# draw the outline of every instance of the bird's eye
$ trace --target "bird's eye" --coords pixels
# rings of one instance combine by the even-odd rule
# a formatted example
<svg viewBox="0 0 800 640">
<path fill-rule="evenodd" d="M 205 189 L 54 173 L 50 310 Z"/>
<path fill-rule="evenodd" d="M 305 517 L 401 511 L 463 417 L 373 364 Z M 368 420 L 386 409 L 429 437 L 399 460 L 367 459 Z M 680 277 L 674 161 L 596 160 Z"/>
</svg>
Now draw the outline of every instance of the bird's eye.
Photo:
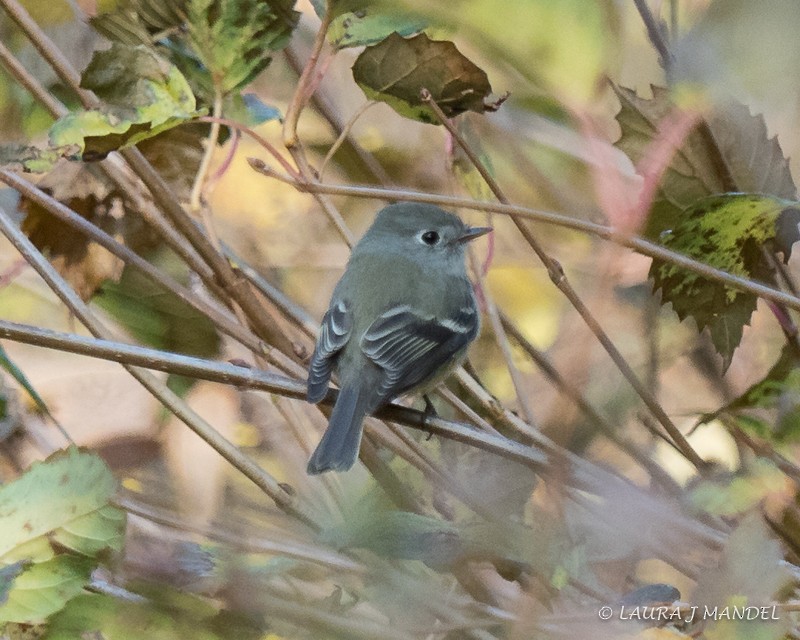
<svg viewBox="0 0 800 640">
<path fill-rule="evenodd" d="M 440 239 L 439 233 L 431 230 L 432 231 L 426 231 L 421 234 L 420 238 L 422 242 L 430 246 L 432 246 L 438 243 Z"/>
</svg>

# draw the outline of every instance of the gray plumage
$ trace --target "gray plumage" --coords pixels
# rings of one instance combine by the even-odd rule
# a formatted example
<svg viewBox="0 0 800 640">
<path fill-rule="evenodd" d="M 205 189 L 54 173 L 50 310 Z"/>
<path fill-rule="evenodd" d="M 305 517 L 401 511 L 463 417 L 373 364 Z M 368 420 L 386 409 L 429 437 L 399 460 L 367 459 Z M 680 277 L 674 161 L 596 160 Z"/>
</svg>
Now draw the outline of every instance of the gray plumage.
<svg viewBox="0 0 800 640">
<path fill-rule="evenodd" d="M 325 396 L 332 373 L 338 373 L 340 390 L 327 430 L 308 463 L 308 474 L 315 474 L 330 470 L 342 471 L 351 468 L 358 455 L 364 418 L 395 398 L 408 392 L 432 387 L 463 360 L 468 345 L 479 333 L 479 315 L 471 284 L 466 276 L 464 250 L 466 242 L 491 230 L 484 228 L 470 229 L 455 216 L 431 205 L 403 203 L 388 206 L 379 212 L 374 223 L 354 248 L 345 272 L 335 289 L 321 328 L 309 370 L 307 397 L 310 402 L 317 403 Z"/>
</svg>

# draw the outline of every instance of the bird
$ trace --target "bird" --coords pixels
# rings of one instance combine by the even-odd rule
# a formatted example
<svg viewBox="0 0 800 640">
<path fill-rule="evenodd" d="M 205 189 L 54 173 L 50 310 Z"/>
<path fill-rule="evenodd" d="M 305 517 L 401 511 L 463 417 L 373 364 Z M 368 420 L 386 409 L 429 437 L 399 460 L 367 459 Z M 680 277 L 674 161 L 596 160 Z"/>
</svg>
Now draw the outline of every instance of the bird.
<svg viewBox="0 0 800 640">
<path fill-rule="evenodd" d="M 465 268 L 465 247 L 468 242 L 491 231 L 491 227 L 470 227 L 453 214 L 433 205 L 417 203 L 395 203 L 380 209 L 373 223 L 353 249 L 344 273 L 334 289 L 328 309 L 324 316 L 309 367 L 307 383 L 307 401 L 317 404 L 327 395 L 329 383 L 334 372 L 338 375 L 339 392 L 327 428 L 307 465 L 307 474 L 314 475 L 329 471 L 346 471 L 352 467 L 359 454 L 364 419 L 399 396 L 431 390 L 465 359 L 468 345 L 480 334 L 480 315 L 474 292 Z M 426 411 L 430 405 L 426 396 Z"/>
</svg>

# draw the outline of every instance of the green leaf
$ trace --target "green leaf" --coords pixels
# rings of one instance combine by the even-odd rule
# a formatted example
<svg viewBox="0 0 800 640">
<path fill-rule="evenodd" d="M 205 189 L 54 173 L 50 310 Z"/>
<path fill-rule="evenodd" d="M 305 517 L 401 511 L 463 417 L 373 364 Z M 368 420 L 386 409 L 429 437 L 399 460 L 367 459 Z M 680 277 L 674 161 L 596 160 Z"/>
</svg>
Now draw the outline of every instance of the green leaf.
<svg viewBox="0 0 800 640">
<path fill-rule="evenodd" d="M 100 548 L 92 540 L 104 539 L 111 548 L 119 548 L 123 523 L 122 518 L 112 517 L 105 509 L 116 488 L 116 480 L 106 465 L 98 456 L 71 447 L 65 451 L 58 452 L 42 462 L 36 463 L 20 478 L 0 488 L 0 560 L 20 546 L 52 532 L 57 540 L 61 534 L 75 546 L 79 546 L 76 538 L 84 537 L 83 550 L 96 550 Z M 111 526 L 103 520 L 114 520 L 118 535 L 110 535 Z M 93 521 L 88 517 L 101 510 L 104 514 Z"/>
<path fill-rule="evenodd" d="M 427 25 L 425 21 L 411 18 L 406 14 L 390 11 L 383 11 L 376 7 L 367 7 L 362 9 L 337 16 L 332 22 L 327 34 L 328 39 L 334 47 L 341 49 L 351 47 L 370 45 L 380 42 L 393 33 L 397 33 L 404 37 L 410 36 L 421 32 Z"/>
<path fill-rule="evenodd" d="M 394 32 L 380 43 L 366 48 L 359 56 L 353 66 L 353 76 L 368 98 L 385 102 L 403 116 L 429 123 L 439 123 L 435 115 L 419 96 L 422 89 L 427 89 L 447 117 L 452 117 L 466 111 L 482 112 L 495 110 L 498 105 L 485 102 L 491 90 L 486 73 L 460 53 L 452 42 L 430 40 L 424 33 L 407 39 Z"/>
<path fill-rule="evenodd" d="M 746 430 L 776 442 L 791 442 L 800 437 L 800 359 L 791 346 L 785 345 L 780 356 L 763 379 L 754 384 L 741 395 L 715 412 L 702 416 L 700 424 L 710 422 L 722 413 L 732 415 L 739 426 Z M 748 411 L 754 409 L 777 410 L 778 414 L 776 420 L 770 422 L 747 415 Z"/>
<path fill-rule="evenodd" d="M 172 32 L 184 22 L 186 0 L 172 0 L 166 3 L 161 0 L 120 0 L 113 4 L 113 10 L 101 13 L 90 20 L 92 26 L 100 33 L 110 40 L 124 44 L 153 46 L 157 36 Z"/>
<path fill-rule="evenodd" d="M 700 481 L 691 491 L 689 498 L 693 505 L 712 515 L 719 516 L 735 516 L 751 509 L 759 504 L 769 495 L 785 491 L 787 480 L 785 474 L 769 461 L 756 458 L 745 473 L 732 477 L 726 475 L 720 478 L 711 478 Z"/>
<path fill-rule="evenodd" d="M 680 222 L 684 210 L 702 198 L 732 191 L 764 194 L 786 199 L 795 199 L 797 191 L 791 176 L 788 160 L 784 156 L 776 137 L 769 138 L 763 116 L 752 116 L 746 106 L 733 102 L 717 106 L 706 118 L 709 134 L 715 143 L 735 184 L 727 184 L 720 172 L 718 159 L 709 146 L 709 140 L 699 128 L 689 134 L 678 152 L 674 156 L 662 179 L 650 215 L 644 235 L 656 241 L 664 230 L 673 229 Z M 613 86 L 622 106 L 616 117 L 622 132 L 616 144 L 637 164 L 646 156 L 662 121 L 675 108 L 668 89 L 652 86 L 653 99 L 640 98 L 635 92 L 625 88 Z"/>
<path fill-rule="evenodd" d="M 211 617 L 198 619 L 198 612 L 183 610 L 179 608 L 142 602 L 133 602 L 97 594 L 85 594 L 72 599 L 63 610 L 51 617 L 46 631 L 40 640 L 74 640 L 85 637 L 101 637 L 105 640 L 128 640 L 145 637 L 149 640 L 182 640 L 189 637 L 195 640 L 219 640 L 223 637 L 234 637 L 228 634 L 221 636 L 208 629 L 213 621 Z M 210 609 L 205 615 L 215 612 Z M 147 630 L 144 637 L 141 630 Z"/>
<path fill-rule="evenodd" d="M 294 0 L 189 0 L 187 10 L 190 42 L 199 59 L 211 75 L 213 83 L 223 95 L 245 86 L 270 63 L 270 51 L 279 50 L 285 46 L 299 18 L 299 13 L 293 10 Z"/>
<path fill-rule="evenodd" d="M 78 145 L 85 161 L 102 158 L 113 150 L 130 146 L 175 126 L 198 115 L 194 96 L 186 80 L 177 68 L 144 46 L 130 46 L 114 43 L 110 49 L 95 53 L 81 80 L 81 86 L 95 92 L 105 103 L 102 110 L 90 110 L 71 113 L 58 120 L 50 130 L 50 146 L 56 148 L 67 145 Z"/>
<path fill-rule="evenodd" d="M 762 251 L 776 236 L 779 219 L 784 212 L 793 210 L 798 203 L 772 197 L 748 194 L 729 194 L 703 198 L 681 213 L 681 218 L 675 226 L 661 233 L 662 243 L 668 248 L 734 275 L 761 281 L 768 280 L 771 274 L 770 267 L 765 261 Z M 756 306 L 756 297 L 708 279 L 668 262 L 653 260 L 650 272 L 656 290 L 661 289 L 663 302 L 672 304 L 675 311 L 682 320 L 690 316 L 694 318 L 700 330 L 708 327 L 715 348 L 723 358 L 725 369 L 729 365 L 733 352 L 741 340 L 743 330 Z"/>
<path fill-rule="evenodd" d="M 93 565 L 90 559 L 76 556 L 61 555 L 44 562 L 33 564 L 17 576 L 4 604 L 0 605 L 0 623 L 12 622 L 25 623 L 33 623 L 40 622 L 61 609 L 71 599 L 79 595 L 89 580 Z"/>
<path fill-rule="evenodd" d="M 268 121 L 277 120 L 281 119 L 281 112 L 275 107 L 264 103 L 255 94 L 251 93 L 242 94 L 238 93 L 232 93 L 226 98 L 223 109 L 226 117 L 249 127 L 253 127 Z"/>
</svg>

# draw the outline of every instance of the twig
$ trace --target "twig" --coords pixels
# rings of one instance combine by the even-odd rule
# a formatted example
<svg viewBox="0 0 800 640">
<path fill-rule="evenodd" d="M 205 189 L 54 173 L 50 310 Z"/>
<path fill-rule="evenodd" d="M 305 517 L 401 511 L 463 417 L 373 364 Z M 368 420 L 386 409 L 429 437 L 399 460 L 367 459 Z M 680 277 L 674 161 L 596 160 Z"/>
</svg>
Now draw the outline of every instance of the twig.
<svg viewBox="0 0 800 640">
<path fill-rule="evenodd" d="M 268 152 L 281 166 L 288 174 L 300 180 L 300 176 L 287 160 L 283 157 L 271 143 L 253 129 L 235 121 L 227 118 L 220 117 L 202 116 L 190 122 L 199 122 L 218 123 L 227 127 L 232 130 L 238 131 L 247 135 Z"/>
<path fill-rule="evenodd" d="M 283 142 L 285 147 L 291 151 L 298 143 L 297 128 L 300 115 L 310 96 L 309 88 L 315 76 L 317 62 L 326 39 L 327 31 L 333 18 L 333 12 L 328 8 L 323 17 L 314 41 L 311 52 L 301 74 L 285 116 L 283 131 Z"/>
<path fill-rule="evenodd" d="M 671 70 L 674 59 L 663 36 L 662 30 L 657 21 L 650 10 L 646 0 L 634 0 L 635 5 L 647 30 L 648 36 L 651 42 L 656 49 L 660 57 L 662 65 L 669 79 L 671 76 Z"/>
<path fill-rule="evenodd" d="M 53 69 L 62 82 L 74 92 L 85 108 L 91 108 L 97 105 L 97 99 L 91 92 L 84 90 L 80 87 L 80 76 L 53 41 L 45 34 L 23 6 L 16 0 L 0 0 L 0 4 L 12 19 L 28 37 L 32 44 Z"/>
<path fill-rule="evenodd" d="M 343 130 L 345 124 L 322 84 L 309 100 L 318 113 L 326 120 L 337 135 Z M 390 186 L 394 184 L 391 178 L 372 153 L 366 150 L 352 137 L 348 136 L 347 142 L 369 172 L 375 177 L 377 181 L 385 186 Z M 299 60 L 295 43 L 290 43 L 284 51 L 288 65 L 299 77 L 302 73 L 303 66 Z"/>
<path fill-rule="evenodd" d="M 513 360 L 513 355 L 508 337 L 501 321 L 497 307 L 491 294 L 488 289 L 482 269 L 474 250 L 469 250 L 469 256 L 473 273 L 482 294 L 486 312 L 489 318 L 496 341 L 501 352 L 514 387 L 518 403 L 527 423 L 536 430 L 536 423 L 533 411 L 530 405 L 520 372 Z"/>
<path fill-rule="evenodd" d="M 347 122 L 334 143 L 330 148 L 322 162 L 318 174 L 318 179 L 322 181 L 326 167 L 334 155 L 341 146 L 348 138 L 353 127 L 357 121 L 368 109 L 377 104 L 377 102 L 369 101 L 360 107 Z"/>
<path fill-rule="evenodd" d="M 275 172 L 256 158 L 248 158 L 249 163 L 255 170 L 264 175 L 292 185 L 300 192 L 342 195 L 379 200 L 429 203 L 444 207 L 468 209 L 505 214 L 571 229 L 599 237 L 647 256 L 668 262 L 741 291 L 785 304 L 790 308 L 800 311 L 800 298 L 746 278 L 733 275 L 704 263 L 698 261 L 637 236 L 622 234 L 610 227 L 571 216 L 515 205 L 414 191 L 409 189 L 391 189 L 379 187 L 323 184 L 294 180 L 290 177 Z"/>
<path fill-rule="evenodd" d="M 602 430 L 606 437 L 652 476 L 654 480 L 673 493 L 677 492 L 678 486 L 667 472 L 663 469 L 634 443 L 622 437 L 612 425 L 595 410 L 576 388 L 563 378 L 544 353 L 535 348 L 525 337 L 508 317 L 501 312 L 501 319 L 506 330 L 517 343 L 528 355 L 557 389 L 575 403 L 588 419 Z"/>
<path fill-rule="evenodd" d="M 272 499 L 283 510 L 314 530 L 320 529 L 315 521 L 297 506 L 296 499 L 287 492 L 278 481 L 267 473 L 190 408 L 185 402 L 148 371 L 125 363 L 126 370 L 166 407 L 237 469 Z M 0 207 L 0 230 L 39 274 L 68 308 L 87 328 L 96 338 L 108 338 L 110 333 L 103 324 L 98 321 L 86 305 L 27 238 L 12 222 L 4 210 Z"/>
<path fill-rule="evenodd" d="M 622 374 L 679 447 L 682 454 L 701 472 L 705 466 L 705 462 L 694 450 L 680 431 L 673 423 L 657 400 L 641 381 L 569 282 L 560 264 L 550 256 L 528 228 L 516 215 L 509 215 L 517 228 L 544 265 L 551 280 L 572 305 L 604 348 Z M 510 203 L 497 183 L 470 146 L 441 110 L 429 92 L 423 88 L 421 95 L 422 100 L 428 104 L 468 157 L 497 198 L 504 204 Z"/>
<path fill-rule="evenodd" d="M 10 75 L 35 97 L 54 118 L 60 118 L 68 113 L 68 109 L 39 83 L 19 62 L 1 40 L 0 42 L 0 60 Z"/>
<path fill-rule="evenodd" d="M 191 211 L 196 213 L 201 210 L 202 205 L 201 200 L 201 196 L 216 146 L 219 138 L 220 124 L 219 120 L 222 110 L 222 95 L 219 89 L 215 87 L 209 134 L 206 139 L 204 152 L 194 180 L 190 194 L 189 205 Z M 207 227 L 207 232 L 212 231 Z M 212 237 L 216 237 L 215 232 Z"/>
<path fill-rule="evenodd" d="M 293 158 L 302 180 L 309 182 L 318 182 L 317 173 L 310 166 L 303 147 L 298 138 L 297 127 L 300 115 L 307 102 L 310 98 L 317 82 L 316 67 L 332 18 L 332 10 L 327 9 L 315 38 L 310 55 L 304 66 L 288 108 L 283 127 L 283 143 Z M 352 247 L 355 242 L 355 238 L 340 213 L 329 198 L 323 197 L 320 193 L 314 196 L 348 247 Z"/>
</svg>

